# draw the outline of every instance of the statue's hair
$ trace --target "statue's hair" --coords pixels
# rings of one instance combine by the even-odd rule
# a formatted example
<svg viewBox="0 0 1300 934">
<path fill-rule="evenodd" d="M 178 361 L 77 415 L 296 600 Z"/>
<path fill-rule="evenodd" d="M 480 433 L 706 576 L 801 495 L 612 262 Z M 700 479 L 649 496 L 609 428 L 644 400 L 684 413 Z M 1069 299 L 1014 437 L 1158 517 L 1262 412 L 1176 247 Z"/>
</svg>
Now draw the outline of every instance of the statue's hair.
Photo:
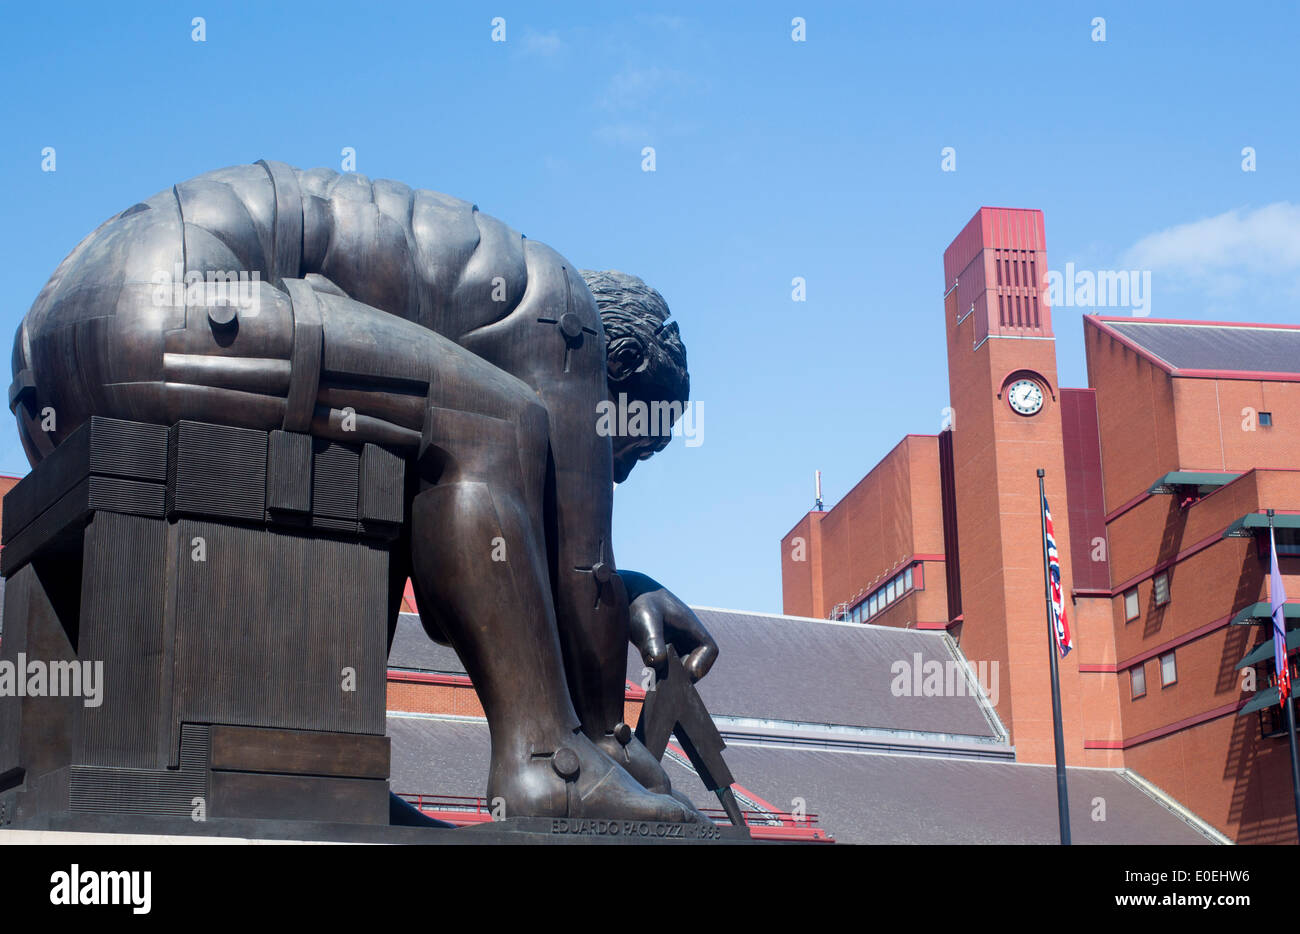
<svg viewBox="0 0 1300 934">
<path fill-rule="evenodd" d="M 671 313 L 661 294 L 638 277 L 615 270 L 602 271 L 580 270 L 597 303 L 607 339 L 608 380 L 612 391 L 622 390 L 648 401 L 687 402 L 689 398 L 689 375 L 685 348 L 675 322 L 668 323 Z M 617 362 L 633 348 L 640 349 L 641 361 L 632 372 L 619 372 Z"/>
</svg>

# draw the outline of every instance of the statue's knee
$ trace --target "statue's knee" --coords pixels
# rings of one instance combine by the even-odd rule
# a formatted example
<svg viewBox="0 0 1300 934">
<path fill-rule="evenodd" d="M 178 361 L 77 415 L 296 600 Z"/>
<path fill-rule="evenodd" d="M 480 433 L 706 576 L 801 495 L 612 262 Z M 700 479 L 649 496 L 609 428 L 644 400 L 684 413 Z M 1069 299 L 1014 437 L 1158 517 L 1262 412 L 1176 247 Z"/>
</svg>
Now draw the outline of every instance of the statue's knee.
<svg viewBox="0 0 1300 934">
<path fill-rule="evenodd" d="M 521 442 L 518 422 L 513 418 L 507 418 L 450 408 L 431 406 L 428 411 L 417 455 L 417 464 L 421 475 L 426 481 L 441 484 L 465 481 L 514 485 L 520 460 Z"/>
</svg>

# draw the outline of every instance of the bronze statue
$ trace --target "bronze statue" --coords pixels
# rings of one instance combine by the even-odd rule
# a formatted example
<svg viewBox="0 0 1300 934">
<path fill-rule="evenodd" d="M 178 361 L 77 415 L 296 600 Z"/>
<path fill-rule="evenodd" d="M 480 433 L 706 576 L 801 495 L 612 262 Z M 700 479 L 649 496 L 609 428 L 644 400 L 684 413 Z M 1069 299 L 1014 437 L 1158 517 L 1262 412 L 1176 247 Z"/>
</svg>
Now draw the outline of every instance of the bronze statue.
<svg viewBox="0 0 1300 934">
<path fill-rule="evenodd" d="M 690 390 L 684 349 L 661 296 L 634 276 L 584 271 L 462 200 L 388 181 L 266 161 L 209 172 L 135 205 L 94 230 L 57 268 L 16 335 L 10 400 L 29 459 L 35 467 L 93 415 L 168 426 L 182 419 L 382 446 L 408 459 L 407 524 L 389 580 L 392 629 L 406 578 L 413 581 L 421 618 L 430 635 L 453 644 L 473 679 L 489 721 L 493 748 L 487 796 L 504 799 L 507 816 L 591 816 L 673 821 L 704 818 L 674 796 L 661 765 L 622 722 L 626 647 L 632 634 L 647 663 L 664 673 L 673 646 L 693 680 L 704 675 L 717 655 L 716 645 L 687 607 L 648 577 L 616 572 L 611 539 L 612 486 L 670 440 L 666 434 L 610 437 L 597 429 L 597 406 L 614 398 L 685 404 Z"/>
</svg>

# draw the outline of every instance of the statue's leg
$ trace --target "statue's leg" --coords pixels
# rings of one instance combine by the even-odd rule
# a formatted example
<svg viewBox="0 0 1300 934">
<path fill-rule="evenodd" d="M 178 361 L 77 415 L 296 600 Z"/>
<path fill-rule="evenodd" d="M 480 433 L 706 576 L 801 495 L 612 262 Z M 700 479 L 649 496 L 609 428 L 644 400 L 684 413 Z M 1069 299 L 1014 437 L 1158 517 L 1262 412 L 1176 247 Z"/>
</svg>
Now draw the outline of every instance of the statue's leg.
<svg viewBox="0 0 1300 934">
<path fill-rule="evenodd" d="M 623 719 L 629 638 L 627 595 L 616 572 L 611 539 L 612 487 L 592 484 L 590 477 L 612 476 L 609 444 L 570 444 L 556 454 L 554 506 L 548 522 L 555 558 L 553 591 L 562 650 L 571 694 L 585 734 L 647 789 L 660 794 L 670 793 L 670 779 L 659 761 L 626 729 L 619 728 Z M 552 404 L 551 432 L 577 440 L 592 436 L 591 414 L 605 393 L 604 366 L 567 375 L 562 385 L 569 404 Z M 581 502 L 587 514 L 575 517 L 573 509 L 559 509 L 559 504 Z M 586 403 L 572 403 L 586 392 Z"/>
<path fill-rule="evenodd" d="M 603 341 L 598 339 L 600 320 L 595 303 L 581 278 L 559 257 L 541 246 L 529 251 L 529 287 L 513 317 L 520 328 L 513 336 L 531 350 L 514 361 L 517 368 L 530 372 L 530 381 L 548 412 L 551 452 L 545 525 L 552 588 L 566 676 L 584 734 L 652 791 L 668 791 L 669 779 L 659 763 L 642 745 L 619 726 L 623 720 L 628 646 L 628 610 L 612 549 L 612 455 L 610 441 L 596 430 L 597 414 L 608 395 Z M 515 344 L 495 349 L 508 359 Z M 540 330 L 536 322 L 552 324 Z M 504 341 L 503 331 L 492 340 Z"/>
<path fill-rule="evenodd" d="M 549 437 L 549 416 L 530 387 L 433 331 L 330 293 L 311 293 L 291 283 L 295 320 L 302 319 L 301 309 L 314 300 L 321 321 L 323 346 L 312 433 L 347 440 L 350 422 L 396 439 L 416 437 L 416 489 L 409 518 L 410 568 L 422 619 L 451 642 L 473 680 L 488 719 L 492 740 L 488 798 L 504 800 L 506 816 L 581 816 L 684 820 L 688 810 L 673 798 L 649 793 L 582 734 L 570 697 L 557 634 L 543 523 Z"/>
</svg>

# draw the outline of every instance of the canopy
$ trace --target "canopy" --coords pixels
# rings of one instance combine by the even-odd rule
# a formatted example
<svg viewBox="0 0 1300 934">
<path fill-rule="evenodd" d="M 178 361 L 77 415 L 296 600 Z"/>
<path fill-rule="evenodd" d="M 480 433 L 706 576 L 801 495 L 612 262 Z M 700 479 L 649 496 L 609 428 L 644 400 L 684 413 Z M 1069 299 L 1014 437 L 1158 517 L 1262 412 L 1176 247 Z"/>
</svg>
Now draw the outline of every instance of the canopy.
<svg viewBox="0 0 1300 934">
<path fill-rule="evenodd" d="M 1204 495 L 1236 479 L 1240 475 L 1232 473 L 1172 471 L 1159 478 L 1147 492 L 1151 494 L 1173 494 L 1181 487 L 1195 487 L 1198 495 Z"/>
<path fill-rule="evenodd" d="M 1271 620 L 1271 610 L 1269 602 L 1257 602 L 1246 607 L 1235 614 L 1230 623 L 1237 625 L 1259 625 Z M 1284 619 L 1300 619 L 1300 603 L 1294 603 L 1288 602 L 1283 605 L 1284 613 Z"/>
<path fill-rule="evenodd" d="M 1275 639 L 1271 638 L 1251 650 L 1236 667 L 1239 669 L 1257 664 L 1268 659 L 1273 659 Z M 1286 642 L 1288 654 L 1300 646 L 1300 629 L 1293 629 L 1286 632 Z"/>
<path fill-rule="evenodd" d="M 1252 512 L 1234 521 L 1223 533 L 1223 538 L 1244 537 L 1250 537 L 1261 530 L 1267 530 L 1269 523 L 1269 517 L 1264 513 Z M 1292 531 L 1300 530 L 1300 514 L 1275 514 L 1272 521 L 1275 529 Z"/>
<path fill-rule="evenodd" d="M 1254 697 L 1244 705 L 1238 713 L 1240 717 L 1279 703 L 1279 690 L 1275 685 L 1258 690 Z"/>
</svg>

